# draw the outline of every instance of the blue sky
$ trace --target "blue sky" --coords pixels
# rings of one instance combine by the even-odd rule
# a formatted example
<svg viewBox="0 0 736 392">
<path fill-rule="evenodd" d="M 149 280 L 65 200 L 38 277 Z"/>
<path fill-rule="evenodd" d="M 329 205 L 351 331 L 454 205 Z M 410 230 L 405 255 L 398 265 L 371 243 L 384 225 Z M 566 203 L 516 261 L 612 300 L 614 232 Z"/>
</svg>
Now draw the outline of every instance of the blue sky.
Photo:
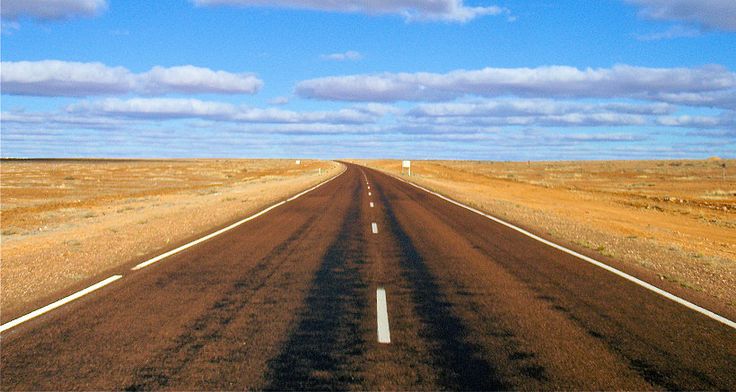
<svg viewBox="0 0 736 392">
<path fill-rule="evenodd" d="M 521 160 L 736 157 L 736 2 L 730 0 L 581 0 L 574 1 L 350 0 L 168 0 L 146 1 L 100 0 L 4 0 L 2 4 L 2 103 L 0 153 L 3 157 L 289 157 L 322 158 L 359 157 Z"/>
</svg>

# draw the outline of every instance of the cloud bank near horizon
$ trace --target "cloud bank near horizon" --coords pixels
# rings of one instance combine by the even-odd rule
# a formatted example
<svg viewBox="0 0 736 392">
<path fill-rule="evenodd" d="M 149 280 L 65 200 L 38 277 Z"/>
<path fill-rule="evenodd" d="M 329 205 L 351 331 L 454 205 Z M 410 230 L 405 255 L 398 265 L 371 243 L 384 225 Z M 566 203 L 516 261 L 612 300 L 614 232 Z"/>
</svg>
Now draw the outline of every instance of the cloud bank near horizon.
<svg viewBox="0 0 736 392">
<path fill-rule="evenodd" d="M 582 69 L 566 66 L 546 66 L 534 68 L 485 68 L 477 70 L 456 70 L 441 74 L 424 72 L 331 76 L 297 82 L 295 92 L 302 98 L 337 101 L 346 105 L 335 109 L 316 111 L 299 111 L 193 98 L 198 94 L 256 94 L 264 83 L 252 74 L 239 74 L 192 66 L 156 67 L 141 73 L 134 73 L 123 67 L 112 67 L 99 63 L 81 63 L 47 60 L 35 62 L 3 62 L 2 87 L 4 94 L 67 97 L 114 96 L 103 99 L 78 101 L 49 112 L 4 111 L 1 116 L 4 130 L 18 130 L 41 126 L 60 129 L 70 126 L 86 129 L 106 129 L 113 127 L 139 126 L 143 122 L 202 121 L 253 129 L 259 126 L 269 132 L 293 135 L 329 133 L 382 133 L 424 135 L 494 133 L 502 129 L 535 129 L 566 128 L 582 130 L 602 129 L 672 129 L 709 130 L 713 136 L 736 125 L 736 75 L 724 67 L 713 65 L 696 68 L 652 68 L 618 65 L 608 68 Z M 177 93 L 186 97 L 168 98 L 155 96 Z M 579 142 L 608 140 L 592 137 Z M 712 113 L 692 113 L 692 108 Z M 291 99 L 277 101 L 291 105 Z M 616 140 L 639 140 L 633 137 Z"/>
<path fill-rule="evenodd" d="M 694 138 L 696 146 L 681 145 L 683 155 L 703 151 L 736 151 L 736 73 L 719 64 L 690 67 L 646 67 L 622 64 L 596 68 L 546 64 L 538 67 L 457 69 L 446 72 L 382 72 L 323 76 L 294 82 L 292 94 L 276 96 L 257 105 L 244 103 L 262 90 L 265 82 L 252 73 L 227 71 L 189 65 L 166 67 L 156 66 L 141 72 L 97 62 L 43 61 L 2 61 L 2 94 L 55 100 L 63 103 L 54 110 L 27 111 L 20 105 L 0 113 L 5 151 L 35 151 L 31 141 L 72 142 L 77 135 L 88 135 L 102 145 L 109 143 L 108 134 L 117 138 L 145 139 L 144 135 L 171 132 L 207 144 L 240 137 L 274 141 L 280 147 L 302 139 L 305 146 L 314 141 L 308 138 L 334 137 L 336 150 L 324 150 L 333 156 L 339 149 L 354 146 L 369 149 L 364 137 L 408 155 L 416 151 L 446 153 L 441 147 L 443 142 L 472 157 L 505 145 L 511 154 L 513 147 L 523 146 L 530 155 L 542 147 L 566 149 L 570 155 L 592 151 L 593 146 L 615 146 L 621 156 L 635 156 L 637 146 L 657 146 L 659 140 Z M 329 54 L 327 60 L 343 61 L 361 59 L 361 53 L 349 51 Z M 674 154 L 673 149 L 649 150 L 651 154 Z M 340 66 L 363 66 L 359 64 L 330 64 Z"/>
<path fill-rule="evenodd" d="M 733 107 L 736 100 L 736 74 L 719 65 L 710 65 L 697 68 L 653 68 L 624 65 L 616 65 L 610 68 L 588 68 L 582 69 L 566 66 L 545 66 L 533 68 L 486 68 L 475 70 L 456 70 L 441 74 L 427 72 L 363 74 L 321 77 L 300 82 L 295 87 L 296 94 L 304 98 L 338 101 L 359 102 L 436 101 L 446 101 L 467 96 L 495 97 L 499 96 L 585 98 L 624 98 L 654 100 L 692 105 Z"/>
</svg>

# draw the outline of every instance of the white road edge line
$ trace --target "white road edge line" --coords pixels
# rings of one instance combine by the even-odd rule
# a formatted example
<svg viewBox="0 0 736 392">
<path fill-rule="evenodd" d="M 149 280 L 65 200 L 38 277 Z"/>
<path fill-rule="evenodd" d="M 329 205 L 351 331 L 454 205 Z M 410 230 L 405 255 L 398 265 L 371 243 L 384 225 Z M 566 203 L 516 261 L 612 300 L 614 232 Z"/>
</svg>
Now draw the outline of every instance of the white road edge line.
<svg viewBox="0 0 736 392">
<path fill-rule="evenodd" d="M 293 200 L 339 177 L 347 171 L 347 167 L 343 165 L 343 171 L 337 175 L 291 197 L 286 200 L 275 204 L 253 215 L 228 226 L 215 232 L 141 263 L 130 269 L 132 270 L 138 270 L 195 245 L 212 238 L 260 216 L 275 208 Z M 114 275 L 98 283 L 27 314 L 1 325 L 0 326 L 0 333 L 29 320 L 39 316 L 90 293 L 123 277 L 122 275 Z"/>
<path fill-rule="evenodd" d="M 338 175 L 320 183 L 283 201 L 277 203 L 253 215 L 243 219 L 228 226 L 198 239 L 171 250 L 148 260 L 140 263 L 132 268 L 130 270 L 139 270 L 175 254 L 219 235 L 260 216 L 286 203 L 294 200 L 315 189 L 337 178 L 345 172 L 346 169 Z"/>
<path fill-rule="evenodd" d="M 370 207 L 373 208 L 374 207 L 374 203 L 372 202 L 370 202 Z"/>
<path fill-rule="evenodd" d="M 634 283 L 642 287 L 693 310 L 730 327 L 736 330 L 736 322 L 735 322 L 666 291 L 606 264 L 538 236 L 503 220 L 449 198 L 443 195 L 425 188 L 421 186 L 392 175 L 392 177 L 456 205 L 508 227 L 533 239 L 599 267 Z"/>
<path fill-rule="evenodd" d="M 25 315 L 17 318 L 4 324 L 0 325 L 0 333 L 18 325 L 41 315 L 79 298 L 103 287 L 123 277 L 122 275 L 114 275 L 106 279 L 84 289 L 68 296 Z"/>
<path fill-rule="evenodd" d="M 391 343 L 390 334 L 388 315 L 387 306 L 386 294 L 384 288 L 377 288 L 377 328 L 378 342 L 385 344 Z"/>
<path fill-rule="evenodd" d="M 377 234 L 378 232 L 378 228 L 376 223 L 375 222 L 371 224 L 372 232 L 373 234 Z"/>
</svg>

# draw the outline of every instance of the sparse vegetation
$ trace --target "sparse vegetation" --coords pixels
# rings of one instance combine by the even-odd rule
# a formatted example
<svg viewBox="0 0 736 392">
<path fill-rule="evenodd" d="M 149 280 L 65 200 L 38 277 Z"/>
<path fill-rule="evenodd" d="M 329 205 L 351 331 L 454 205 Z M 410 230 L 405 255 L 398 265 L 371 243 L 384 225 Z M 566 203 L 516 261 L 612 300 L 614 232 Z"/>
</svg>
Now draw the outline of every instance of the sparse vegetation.
<svg viewBox="0 0 736 392">
<path fill-rule="evenodd" d="M 6 236 L 15 235 L 19 233 L 18 229 L 11 227 L 7 227 L 9 228 L 3 228 L 0 233 L 4 236 Z"/>
<path fill-rule="evenodd" d="M 77 240 L 68 240 L 64 241 L 64 243 L 65 246 L 75 248 L 81 246 L 81 242 Z"/>
<path fill-rule="evenodd" d="M 736 190 L 732 190 L 726 191 L 719 189 L 711 191 L 705 192 L 705 196 L 708 197 L 727 198 L 736 197 Z"/>
</svg>

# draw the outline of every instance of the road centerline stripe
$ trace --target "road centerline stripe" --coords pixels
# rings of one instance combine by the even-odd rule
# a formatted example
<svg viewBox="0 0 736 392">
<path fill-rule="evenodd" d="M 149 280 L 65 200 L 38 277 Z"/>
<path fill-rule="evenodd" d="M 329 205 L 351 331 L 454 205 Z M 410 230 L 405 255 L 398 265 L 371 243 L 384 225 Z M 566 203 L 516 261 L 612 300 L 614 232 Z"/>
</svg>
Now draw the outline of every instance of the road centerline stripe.
<svg viewBox="0 0 736 392">
<path fill-rule="evenodd" d="M 384 288 L 377 288 L 377 334 L 378 342 L 385 344 L 391 343 L 390 334 L 388 315 L 387 306 L 386 293 Z"/>
<path fill-rule="evenodd" d="M 372 202 L 370 202 L 370 207 L 373 208 L 374 207 L 374 203 Z"/>
<path fill-rule="evenodd" d="M 55 302 L 45 306 L 25 315 L 17 318 L 4 324 L 0 325 L 0 333 L 32 319 L 84 296 L 109 284 L 123 277 L 122 275 L 114 275 L 106 279 L 86 288 L 61 299 Z"/>
<path fill-rule="evenodd" d="M 371 196 L 373 194 L 370 192 L 368 192 L 368 196 Z"/>
<path fill-rule="evenodd" d="M 373 234 L 377 234 L 378 232 L 378 228 L 376 223 L 374 221 L 371 225 L 372 231 Z"/>
</svg>

